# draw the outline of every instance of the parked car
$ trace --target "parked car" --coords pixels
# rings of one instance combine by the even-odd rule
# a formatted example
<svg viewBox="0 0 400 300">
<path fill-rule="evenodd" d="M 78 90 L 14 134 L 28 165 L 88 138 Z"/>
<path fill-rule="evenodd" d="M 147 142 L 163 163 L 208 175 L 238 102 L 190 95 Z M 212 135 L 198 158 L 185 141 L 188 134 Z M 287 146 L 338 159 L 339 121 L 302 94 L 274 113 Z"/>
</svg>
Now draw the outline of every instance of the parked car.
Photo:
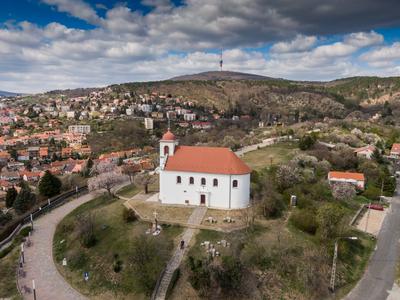
<svg viewBox="0 0 400 300">
<path fill-rule="evenodd" d="M 371 205 L 367 205 L 367 208 L 376 210 L 383 211 L 384 209 L 385 208 L 381 205 L 377 204 L 369 204 Z"/>
</svg>

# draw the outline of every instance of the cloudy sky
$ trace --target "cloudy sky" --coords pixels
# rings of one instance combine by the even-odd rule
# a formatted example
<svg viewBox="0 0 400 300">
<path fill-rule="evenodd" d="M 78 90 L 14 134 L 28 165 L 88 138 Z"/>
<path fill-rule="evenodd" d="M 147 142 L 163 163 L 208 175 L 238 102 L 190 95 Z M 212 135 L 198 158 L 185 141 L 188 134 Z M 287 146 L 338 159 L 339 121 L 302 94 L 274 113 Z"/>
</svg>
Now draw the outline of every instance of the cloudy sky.
<svg viewBox="0 0 400 300">
<path fill-rule="evenodd" d="M 400 1 L 396 0 L 218 0 L 135 0 L 127 1 L 95 0 L 0 0 L 0 90 L 20 92 L 40 92 L 53 89 L 98 86 L 114 83 L 167 79 L 174 76 L 218 69 L 219 53 L 223 47 L 224 69 L 298 80 L 326 80 L 359 75 L 398 76 L 400 72 Z"/>
</svg>

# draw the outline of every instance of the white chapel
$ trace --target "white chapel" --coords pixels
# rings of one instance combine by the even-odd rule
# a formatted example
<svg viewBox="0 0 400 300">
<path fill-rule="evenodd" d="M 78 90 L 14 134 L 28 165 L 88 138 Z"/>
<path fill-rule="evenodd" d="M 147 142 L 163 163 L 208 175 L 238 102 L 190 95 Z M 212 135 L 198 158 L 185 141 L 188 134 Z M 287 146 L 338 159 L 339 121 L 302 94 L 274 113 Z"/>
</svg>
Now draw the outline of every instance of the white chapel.
<svg viewBox="0 0 400 300">
<path fill-rule="evenodd" d="M 215 147 L 180 146 L 174 134 L 169 129 L 163 136 L 160 142 L 160 188 L 159 199 L 162 204 L 203 205 L 211 208 L 226 209 L 238 209 L 247 207 L 249 205 L 250 193 L 250 177 L 251 169 L 233 152 L 229 148 Z"/>
</svg>

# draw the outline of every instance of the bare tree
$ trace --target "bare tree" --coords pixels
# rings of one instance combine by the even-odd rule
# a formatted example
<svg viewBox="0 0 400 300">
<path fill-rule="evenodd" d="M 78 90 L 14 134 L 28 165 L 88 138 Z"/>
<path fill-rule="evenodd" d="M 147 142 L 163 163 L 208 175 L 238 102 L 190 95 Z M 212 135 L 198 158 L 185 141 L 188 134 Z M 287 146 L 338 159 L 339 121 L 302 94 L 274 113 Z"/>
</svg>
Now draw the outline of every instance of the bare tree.
<svg viewBox="0 0 400 300">
<path fill-rule="evenodd" d="M 140 186 L 142 186 L 146 195 L 148 192 L 148 185 L 153 183 L 156 181 L 156 177 L 149 174 L 151 173 L 148 172 L 144 172 L 135 176 L 134 181 L 135 185 Z"/>
<path fill-rule="evenodd" d="M 127 180 L 127 176 L 122 174 L 117 170 L 114 168 L 113 170 L 102 173 L 100 173 L 96 176 L 89 179 L 88 181 L 88 185 L 89 191 L 93 191 L 97 190 L 104 189 L 108 192 L 109 196 L 112 196 L 112 190 L 113 188 Z"/>
<path fill-rule="evenodd" d="M 95 216 L 94 214 L 89 212 L 90 213 L 84 214 L 80 214 L 76 216 L 76 221 L 78 225 L 78 234 L 80 242 L 84 247 L 89 248 L 95 245 L 97 240 L 96 238 L 95 231 Z"/>
<path fill-rule="evenodd" d="M 126 164 L 128 165 L 123 165 L 121 168 L 122 174 L 126 175 L 129 177 L 130 183 L 133 183 L 134 175 L 140 171 L 140 165 L 130 164 Z"/>
</svg>

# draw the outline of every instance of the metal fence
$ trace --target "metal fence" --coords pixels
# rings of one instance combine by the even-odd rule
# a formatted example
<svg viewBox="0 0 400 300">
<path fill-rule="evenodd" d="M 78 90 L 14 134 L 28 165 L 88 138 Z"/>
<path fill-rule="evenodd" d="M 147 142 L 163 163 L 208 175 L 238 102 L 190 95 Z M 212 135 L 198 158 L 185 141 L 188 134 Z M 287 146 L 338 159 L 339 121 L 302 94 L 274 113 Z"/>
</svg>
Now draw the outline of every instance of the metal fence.
<svg viewBox="0 0 400 300">
<path fill-rule="evenodd" d="M 40 207 L 23 218 L 20 222 L 15 225 L 15 228 L 9 236 L 0 242 L 0 249 L 11 241 L 24 225 L 29 223 L 33 220 L 59 206 L 63 204 L 72 196 L 78 196 L 79 194 L 87 191 L 87 186 L 83 186 L 78 188 L 50 198 L 46 204 Z"/>
</svg>

